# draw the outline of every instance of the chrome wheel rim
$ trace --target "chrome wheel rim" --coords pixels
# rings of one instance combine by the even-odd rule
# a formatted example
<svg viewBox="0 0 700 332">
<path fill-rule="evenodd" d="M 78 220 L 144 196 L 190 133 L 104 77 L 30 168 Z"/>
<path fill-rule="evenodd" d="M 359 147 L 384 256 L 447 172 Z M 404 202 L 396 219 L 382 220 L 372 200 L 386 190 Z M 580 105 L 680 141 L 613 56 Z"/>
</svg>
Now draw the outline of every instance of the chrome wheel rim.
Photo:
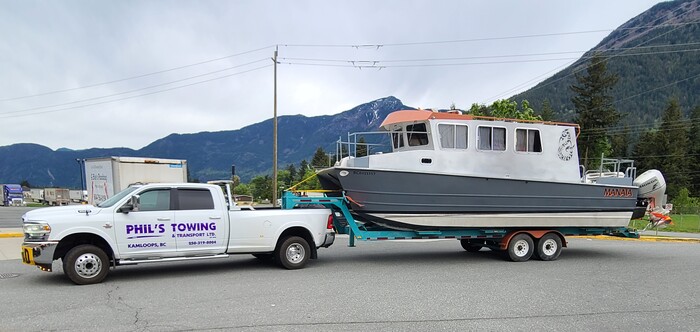
<svg viewBox="0 0 700 332">
<path fill-rule="evenodd" d="M 528 254 L 530 250 L 528 242 L 525 240 L 519 240 L 515 242 L 514 247 L 514 252 L 516 256 L 520 257 L 524 257 Z"/>
<path fill-rule="evenodd" d="M 300 262 L 304 259 L 305 254 L 305 250 L 303 246 L 301 244 L 295 243 L 294 243 L 287 248 L 286 253 L 287 260 L 292 263 L 296 264 Z"/>
<path fill-rule="evenodd" d="M 76 260 L 74 266 L 75 271 L 80 277 L 85 278 L 92 278 L 98 275 L 102 268 L 102 262 L 100 258 L 96 254 L 90 253 L 86 253 L 79 256 Z"/>
<path fill-rule="evenodd" d="M 557 249 L 557 244 L 555 240 L 551 239 L 546 239 L 542 244 L 542 250 L 544 254 L 548 256 L 552 256 L 556 253 Z"/>
</svg>

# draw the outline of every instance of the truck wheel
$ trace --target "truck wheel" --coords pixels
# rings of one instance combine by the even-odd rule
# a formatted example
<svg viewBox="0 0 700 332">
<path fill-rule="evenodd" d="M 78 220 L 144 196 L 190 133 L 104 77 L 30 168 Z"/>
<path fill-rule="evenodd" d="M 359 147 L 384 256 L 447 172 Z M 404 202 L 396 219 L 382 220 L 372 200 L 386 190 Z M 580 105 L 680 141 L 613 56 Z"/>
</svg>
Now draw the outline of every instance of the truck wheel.
<svg viewBox="0 0 700 332">
<path fill-rule="evenodd" d="M 532 238 L 528 234 L 522 233 L 514 236 L 510 241 L 508 245 L 507 252 L 510 259 L 515 262 L 521 262 L 526 261 L 532 256 L 534 249 L 534 244 Z"/>
<path fill-rule="evenodd" d="M 460 242 L 461 245 L 466 251 L 471 253 L 480 251 L 482 247 L 481 245 L 474 244 L 470 242 L 470 240 L 465 239 L 461 239 Z"/>
<path fill-rule="evenodd" d="M 275 254 L 275 258 L 281 266 L 287 269 L 299 269 L 305 267 L 311 252 L 308 242 L 303 238 L 296 236 L 292 236 L 284 239 L 278 247 Z"/>
<path fill-rule="evenodd" d="M 63 270 L 67 277 L 76 284 L 80 285 L 100 283 L 105 278 L 109 270 L 109 259 L 106 253 L 98 247 L 93 245 L 80 245 L 71 249 L 63 258 Z"/>
<path fill-rule="evenodd" d="M 556 260 L 559 256 L 561 252 L 562 248 L 562 241 L 560 237 L 556 234 L 552 233 L 547 233 L 537 241 L 537 250 L 536 255 L 540 260 L 547 261 Z"/>
</svg>

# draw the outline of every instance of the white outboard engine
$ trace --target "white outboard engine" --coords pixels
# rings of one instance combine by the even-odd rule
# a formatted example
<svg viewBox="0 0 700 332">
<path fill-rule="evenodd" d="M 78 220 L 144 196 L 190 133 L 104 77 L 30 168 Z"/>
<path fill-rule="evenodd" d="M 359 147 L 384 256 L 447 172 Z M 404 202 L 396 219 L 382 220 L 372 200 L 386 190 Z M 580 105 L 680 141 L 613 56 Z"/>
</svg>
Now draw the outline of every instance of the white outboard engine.
<svg viewBox="0 0 700 332">
<path fill-rule="evenodd" d="M 668 216 L 670 211 L 665 209 L 666 199 L 665 191 L 666 187 L 665 179 L 660 171 L 653 169 L 643 173 L 633 181 L 633 185 L 639 187 L 638 200 L 638 204 L 646 204 L 646 209 L 649 213 L 649 223 L 645 229 L 650 227 L 657 228 L 663 228 L 672 223 L 671 218 Z"/>
<path fill-rule="evenodd" d="M 665 179 L 660 171 L 653 169 L 645 172 L 640 175 L 633 181 L 633 185 L 639 187 L 638 197 L 649 199 L 649 205 L 652 209 L 663 206 L 666 202 L 666 194 L 665 196 L 666 184 Z"/>
</svg>

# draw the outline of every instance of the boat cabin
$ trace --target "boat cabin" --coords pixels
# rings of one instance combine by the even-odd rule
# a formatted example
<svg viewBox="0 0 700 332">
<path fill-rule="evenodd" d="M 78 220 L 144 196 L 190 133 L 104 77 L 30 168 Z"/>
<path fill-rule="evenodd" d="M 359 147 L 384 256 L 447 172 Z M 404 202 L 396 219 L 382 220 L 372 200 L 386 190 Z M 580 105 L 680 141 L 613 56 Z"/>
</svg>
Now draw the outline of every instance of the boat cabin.
<svg viewBox="0 0 700 332">
<path fill-rule="evenodd" d="M 339 161 L 337 166 L 460 175 L 545 181 L 581 182 L 581 172 L 576 144 L 578 126 L 574 124 L 510 119 L 501 119 L 423 110 L 407 110 L 390 113 L 380 126 L 390 146 L 381 152 L 377 152 L 378 139 L 366 144 L 368 135 L 378 133 L 358 133 L 350 135 L 347 143 L 351 155 Z M 360 148 L 364 152 L 356 153 Z"/>
</svg>

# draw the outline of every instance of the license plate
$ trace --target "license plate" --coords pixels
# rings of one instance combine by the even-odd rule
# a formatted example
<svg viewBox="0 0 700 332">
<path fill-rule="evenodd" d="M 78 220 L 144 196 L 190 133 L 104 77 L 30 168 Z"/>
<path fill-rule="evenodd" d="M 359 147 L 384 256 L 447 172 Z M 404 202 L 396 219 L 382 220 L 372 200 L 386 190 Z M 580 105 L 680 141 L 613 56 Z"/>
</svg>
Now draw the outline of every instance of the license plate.
<svg viewBox="0 0 700 332">
<path fill-rule="evenodd" d="M 22 260 L 24 264 L 32 265 L 36 264 L 34 260 L 33 248 L 24 246 L 22 248 Z"/>
</svg>

